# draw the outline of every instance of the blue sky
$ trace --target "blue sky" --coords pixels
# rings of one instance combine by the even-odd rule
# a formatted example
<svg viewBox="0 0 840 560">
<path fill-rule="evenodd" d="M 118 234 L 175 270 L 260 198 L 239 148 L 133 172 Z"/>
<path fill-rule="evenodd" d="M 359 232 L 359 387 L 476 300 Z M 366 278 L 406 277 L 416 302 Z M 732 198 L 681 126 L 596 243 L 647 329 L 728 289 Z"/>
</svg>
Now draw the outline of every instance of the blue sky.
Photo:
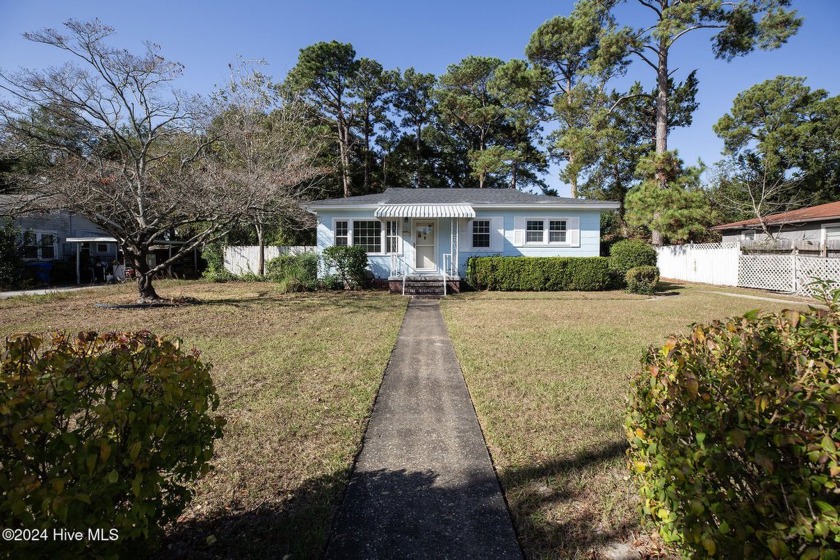
<svg viewBox="0 0 840 560">
<path fill-rule="evenodd" d="M 265 71 L 281 79 L 296 62 L 299 49 L 319 41 L 336 40 L 353 43 L 358 55 L 375 59 L 388 69 L 414 67 L 419 71 L 439 74 L 468 55 L 494 56 L 504 59 L 521 58 L 531 33 L 544 21 L 556 15 L 568 15 L 574 2 L 568 0 L 515 2 L 492 0 L 428 0 L 421 2 L 370 0 L 363 1 L 311 0 L 285 1 L 145 0 L 131 3 L 123 0 L 0 0 L 0 66 L 5 72 L 20 67 L 43 67 L 62 62 L 56 49 L 24 41 L 22 32 L 58 26 L 69 17 L 84 20 L 97 17 L 117 30 L 113 43 L 139 52 L 145 39 L 161 44 L 163 56 L 186 65 L 180 87 L 195 93 L 208 93 L 225 79 L 226 65 L 240 55 L 248 59 L 265 59 L 269 64 Z M 673 131 L 669 142 L 688 163 L 701 158 L 709 165 L 719 159 L 722 145 L 711 127 L 730 107 L 734 96 L 752 85 L 781 74 L 807 76 L 807 85 L 840 95 L 840 30 L 840 0 L 794 0 L 794 6 L 806 20 L 801 30 L 781 50 L 755 53 L 729 63 L 713 59 L 709 43 L 710 34 L 699 30 L 684 37 L 671 53 L 671 66 L 680 80 L 692 69 L 699 69 L 699 106 L 692 128 Z M 621 23 L 635 26 L 644 24 L 645 11 L 632 0 L 619 11 Z M 654 84 L 653 71 L 639 62 L 632 63 L 626 81 L 639 80 L 649 88 Z M 550 176 L 549 182 L 565 196 L 569 189 Z"/>
</svg>

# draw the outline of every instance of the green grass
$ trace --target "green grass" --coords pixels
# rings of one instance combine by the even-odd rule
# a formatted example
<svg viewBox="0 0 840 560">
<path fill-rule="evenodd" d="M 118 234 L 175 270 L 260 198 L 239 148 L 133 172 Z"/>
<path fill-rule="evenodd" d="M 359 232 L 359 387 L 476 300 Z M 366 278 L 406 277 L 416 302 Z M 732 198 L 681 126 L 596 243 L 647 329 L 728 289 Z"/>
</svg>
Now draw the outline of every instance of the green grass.
<svg viewBox="0 0 840 560">
<path fill-rule="evenodd" d="M 234 283 L 220 284 L 169 281 L 156 286 L 163 297 L 198 297 L 202 305 L 139 310 L 107 310 L 94 307 L 95 303 L 131 303 L 137 298 L 134 286 L 116 286 L 44 296 L 0 300 L 0 337 L 21 331 L 140 330 L 178 336 L 202 351 L 203 358 L 213 364 L 214 383 L 221 398 L 220 411 L 228 420 L 223 439 L 217 443 L 213 472 L 195 486 L 195 499 L 177 524 L 171 527 L 162 554 L 169 557 L 228 558 L 277 557 L 316 558 L 322 555 L 331 515 L 342 494 L 350 466 L 361 442 L 368 416 L 405 312 L 405 300 L 378 293 L 282 295 L 269 283 Z"/>
<path fill-rule="evenodd" d="M 777 296 L 761 292 L 704 286 L 667 286 L 666 295 L 653 299 L 619 292 L 561 293 L 473 293 L 446 300 L 441 306 L 526 555 L 531 558 L 591 558 L 603 553 L 606 546 L 621 543 L 651 550 L 659 545 L 638 526 L 637 498 L 625 466 L 624 414 L 629 380 L 646 346 L 663 342 L 669 333 L 687 330 L 687 325 L 744 313 L 757 307 L 772 312 L 791 305 L 713 294 L 722 291 L 772 298 Z"/>
</svg>

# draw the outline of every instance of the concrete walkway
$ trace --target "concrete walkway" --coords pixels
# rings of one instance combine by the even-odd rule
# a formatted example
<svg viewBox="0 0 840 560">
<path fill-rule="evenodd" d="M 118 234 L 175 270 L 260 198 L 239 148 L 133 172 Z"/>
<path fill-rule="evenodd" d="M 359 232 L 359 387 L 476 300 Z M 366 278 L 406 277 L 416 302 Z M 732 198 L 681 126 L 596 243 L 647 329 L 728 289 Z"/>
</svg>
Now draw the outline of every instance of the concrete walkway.
<svg viewBox="0 0 840 560">
<path fill-rule="evenodd" d="M 386 371 L 358 459 L 332 533 L 326 554 L 328 559 L 447 558 L 518 559 L 522 556 L 453 347 L 447 333 L 437 300 L 414 300 L 410 302 L 397 343 Z"/>
<path fill-rule="evenodd" d="M 107 285 L 105 284 L 98 284 L 100 285 L 83 286 L 59 287 L 35 289 L 25 290 L 0 292 L 0 299 L 4 299 L 14 297 L 34 295 L 41 295 L 90 289 Z"/>
</svg>

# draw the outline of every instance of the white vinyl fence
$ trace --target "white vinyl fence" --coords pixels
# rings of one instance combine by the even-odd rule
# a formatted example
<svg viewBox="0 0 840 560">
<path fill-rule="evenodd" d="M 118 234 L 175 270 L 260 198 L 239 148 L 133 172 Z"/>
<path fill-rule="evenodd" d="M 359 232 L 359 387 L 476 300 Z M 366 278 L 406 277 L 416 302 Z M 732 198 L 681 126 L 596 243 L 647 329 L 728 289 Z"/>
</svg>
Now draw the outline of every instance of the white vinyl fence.
<svg viewBox="0 0 840 560">
<path fill-rule="evenodd" d="M 249 273 L 257 273 L 259 260 L 259 246 L 228 246 L 224 248 L 224 266 L 227 271 L 233 274 L 239 275 Z M 266 262 L 281 255 L 295 255 L 315 251 L 317 247 L 311 246 L 265 246 L 265 260 Z"/>
<path fill-rule="evenodd" d="M 840 259 L 789 254 L 768 254 L 742 253 L 739 243 L 719 243 L 676 246 L 665 246 L 657 248 L 660 273 L 663 278 L 719 285 L 748 287 L 813 296 L 813 287 L 808 285 L 815 280 L 828 280 L 840 283 Z"/>
<path fill-rule="evenodd" d="M 658 254 L 658 266 L 662 277 L 673 279 L 719 285 L 738 286 L 738 270 L 740 251 L 738 243 L 715 243 L 709 244 L 666 246 L 657 248 Z"/>
</svg>

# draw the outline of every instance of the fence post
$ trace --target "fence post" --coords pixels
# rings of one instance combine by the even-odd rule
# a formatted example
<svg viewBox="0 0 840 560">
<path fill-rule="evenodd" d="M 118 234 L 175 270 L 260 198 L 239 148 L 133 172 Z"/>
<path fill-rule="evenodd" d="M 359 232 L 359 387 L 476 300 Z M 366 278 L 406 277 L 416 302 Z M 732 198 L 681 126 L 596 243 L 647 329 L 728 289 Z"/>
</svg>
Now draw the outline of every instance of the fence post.
<svg viewBox="0 0 840 560">
<path fill-rule="evenodd" d="M 796 254 L 791 255 L 792 260 L 792 264 L 791 268 L 792 272 L 792 285 L 794 293 L 799 293 L 800 290 L 797 281 L 798 277 L 797 270 L 798 260 Z"/>
</svg>

